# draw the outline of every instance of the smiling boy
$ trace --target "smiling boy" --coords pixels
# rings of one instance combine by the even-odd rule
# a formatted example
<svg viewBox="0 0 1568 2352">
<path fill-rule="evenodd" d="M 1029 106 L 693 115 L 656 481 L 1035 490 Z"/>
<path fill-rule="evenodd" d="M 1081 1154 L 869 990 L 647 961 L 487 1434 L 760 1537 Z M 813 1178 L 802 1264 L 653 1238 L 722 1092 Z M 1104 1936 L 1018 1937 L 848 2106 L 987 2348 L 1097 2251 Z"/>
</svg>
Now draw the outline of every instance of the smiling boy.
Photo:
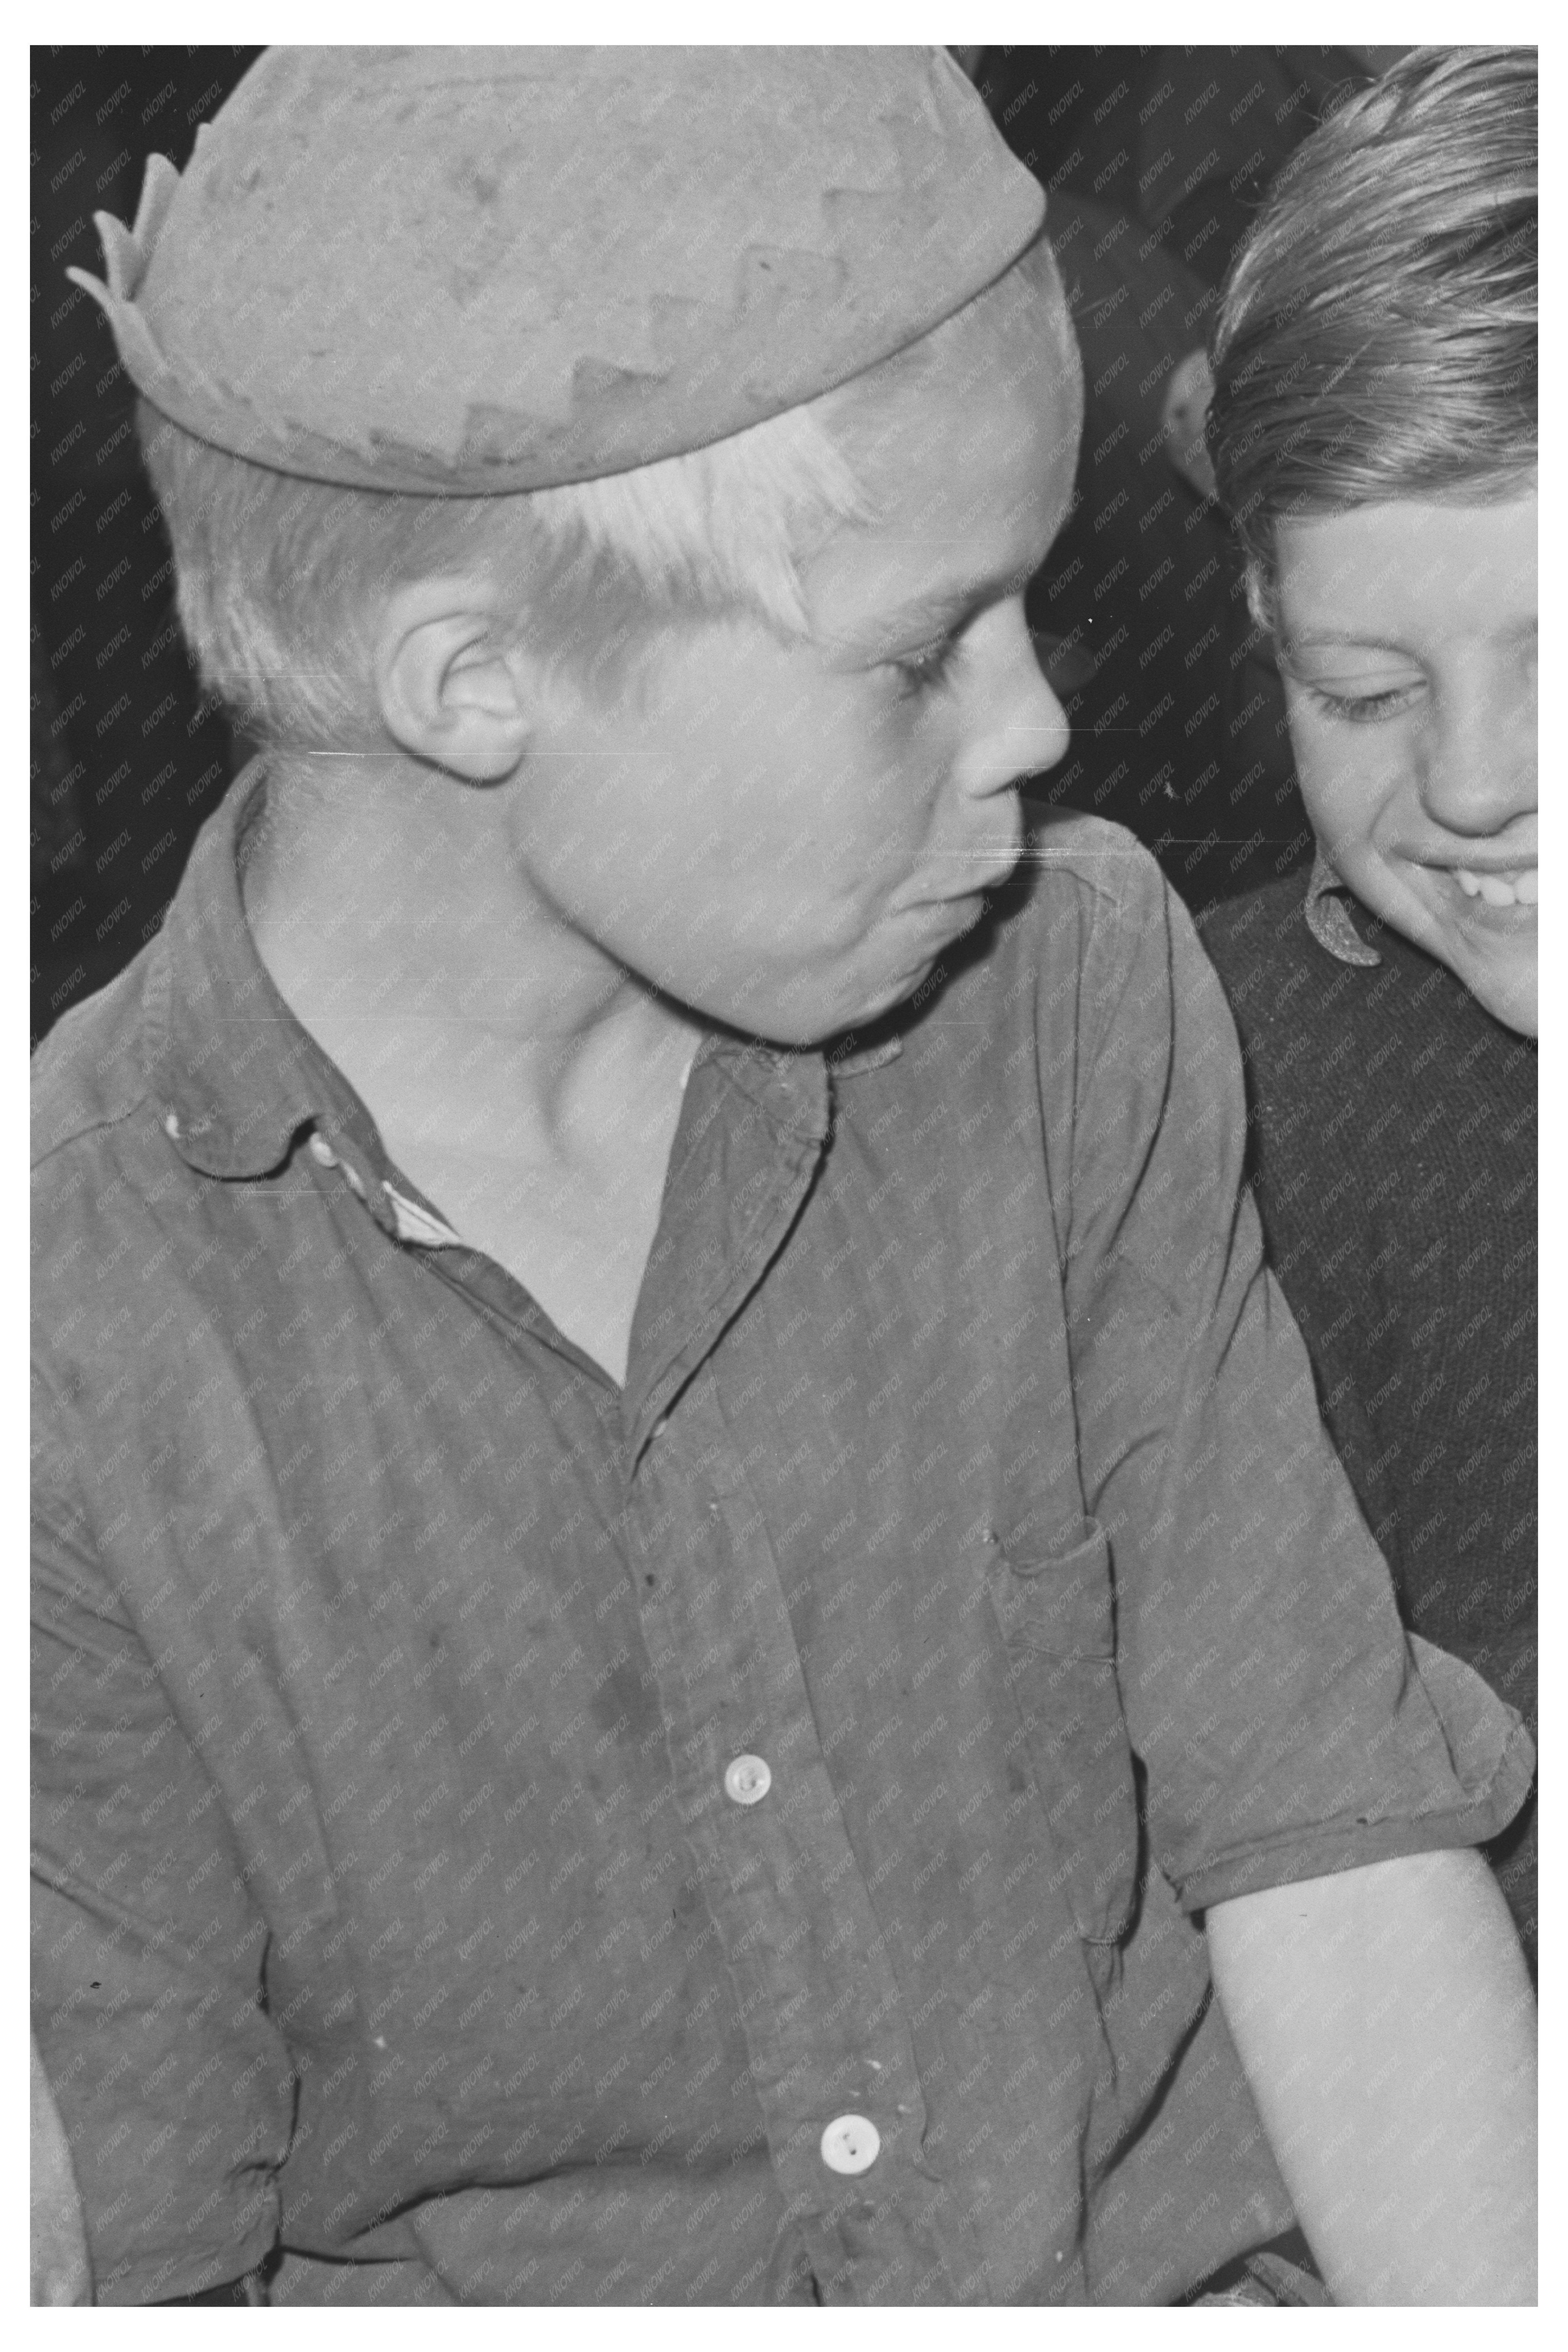
<svg viewBox="0 0 1568 2352">
<path fill-rule="evenodd" d="M 100 292 L 132 373 L 198 657 L 268 745 L 198 844 L 160 940 L 47 1045 L 40 1066 L 36 2033 L 72 2148 L 100 2299 L 145 2304 L 276 2273 L 279 2297 L 453 2302 L 1172 2302 L 1300 2218 L 1342 2299 L 1518 2301 L 1532 2293 L 1531 2006 L 1511 1932 L 1471 1844 L 1502 1825 L 1529 1781 L 1529 1742 L 1473 1675 L 1404 1639 L 1238 1192 L 1242 1122 L 1233 1034 L 1188 925 L 1131 841 L 1087 819 L 1054 826 L 1018 887 L 1016 782 L 1066 745 L 1020 602 L 1071 494 L 1079 384 L 1037 195 L 940 52 L 270 52 L 175 183 L 163 167 Z"/>
<path fill-rule="evenodd" d="M 1209 910 L 1204 940 L 1227 987 L 1247 1059 L 1254 1187 L 1269 1251 L 1310 1352 L 1329 1425 L 1413 1629 L 1468 1661 L 1535 1727 L 1537 1701 L 1536 1563 L 1538 748 L 1537 68 L 1530 48 L 1413 49 L 1306 142 L 1237 266 L 1218 325 L 1215 458 L 1247 551 L 1253 609 L 1275 639 L 1299 782 L 1319 845 L 1310 881 L 1279 884 Z M 1489 1850 L 1533 1969 L 1537 1925 L 1534 1803 Z"/>
</svg>

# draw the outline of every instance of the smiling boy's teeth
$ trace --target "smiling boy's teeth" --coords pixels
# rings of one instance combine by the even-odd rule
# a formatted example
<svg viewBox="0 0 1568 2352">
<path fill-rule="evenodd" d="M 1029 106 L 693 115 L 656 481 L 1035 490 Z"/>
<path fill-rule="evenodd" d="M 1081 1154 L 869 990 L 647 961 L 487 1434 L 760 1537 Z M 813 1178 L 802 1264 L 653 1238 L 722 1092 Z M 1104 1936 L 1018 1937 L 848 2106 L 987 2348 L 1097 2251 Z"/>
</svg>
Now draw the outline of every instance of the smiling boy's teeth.
<svg viewBox="0 0 1568 2352">
<path fill-rule="evenodd" d="M 1538 870 L 1532 867 L 1518 871 L 1510 877 L 1496 874 L 1476 874 L 1468 869 L 1454 868 L 1455 878 L 1468 898 L 1480 897 L 1486 904 L 1499 908 L 1519 904 L 1537 904 L 1539 892 Z"/>
</svg>

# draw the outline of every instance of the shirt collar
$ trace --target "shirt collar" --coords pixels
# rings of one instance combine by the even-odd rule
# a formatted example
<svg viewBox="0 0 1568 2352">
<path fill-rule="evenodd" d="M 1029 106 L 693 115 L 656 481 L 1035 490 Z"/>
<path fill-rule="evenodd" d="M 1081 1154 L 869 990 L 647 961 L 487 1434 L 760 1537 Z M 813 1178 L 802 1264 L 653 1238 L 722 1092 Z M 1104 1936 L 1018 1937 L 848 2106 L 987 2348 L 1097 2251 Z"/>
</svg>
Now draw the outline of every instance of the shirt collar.
<svg viewBox="0 0 1568 2352">
<path fill-rule="evenodd" d="M 1339 961 L 1363 968 L 1373 968 L 1382 964 L 1381 955 L 1363 940 L 1355 929 L 1346 900 L 1352 896 L 1320 846 L 1316 852 L 1304 907 L 1306 923 L 1320 945 Z"/>
<path fill-rule="evenodd" d="M 169 1136 L 189 1165 L 206 1174 L 226 1178 L 258 1177 L 281 1166 L 301 1129 L 321 1122 L 360 1130 L 368 1124 L 362 1104 L 288 1007 L 261 961 L 246 917 L 240 888 L 247 840 L 265 807 L 266 765 L 259 758 L 246 769 L 199 835 L 165 919 L 149 978 L 143 1053 L 147 1075 Z"/>
<path fill-rule="evenodd" d="M 254 1179 L 279 1169 L 303 1129 L 326 1129 L 341 1148 L 345 1139 L 384 1184 L 391 1172 L 376 1130 L 358 1096 L 293 1014 L 261 961 L 246 917 L 240 886 L 247 844 L 265 810 L 266 760 L 257 759 L 246 769 L 199 835 L 163 926 L 149 977 L 144 1064 L 167 1133 L 189 1165 L 210 1176 Z M 867 1041 L 848 1033 L 823 1053 L 786 1051 L 734 1039 L 709 1039 L 698 1059 L 715 1054 L 782 1123 L 814 1129 L 820 1117 L 824 1066 L 837 1081 L 880 1067 L 902 1050 L 897 1034 Z M 425 1231 L 432 1213 L 397 1194 L 391 1212 L 401 1233 L 411 1212 L 420 1229 L 406 1237 L 432 1241 L 456 1238 L 446 1229 Z"/>
</svg>

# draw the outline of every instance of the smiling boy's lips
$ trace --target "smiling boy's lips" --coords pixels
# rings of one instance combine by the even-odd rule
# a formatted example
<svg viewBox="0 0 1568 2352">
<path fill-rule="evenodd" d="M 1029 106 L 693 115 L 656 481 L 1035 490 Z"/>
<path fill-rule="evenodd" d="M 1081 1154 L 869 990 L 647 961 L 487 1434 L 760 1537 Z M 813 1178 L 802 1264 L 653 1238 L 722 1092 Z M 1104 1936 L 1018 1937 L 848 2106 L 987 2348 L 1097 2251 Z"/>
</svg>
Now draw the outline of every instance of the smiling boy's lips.
<svg viewBox="0 0 1568 2352">
<path fill-rule="evenodd" d="M 1540 910 L 1535 898 L 1520 896 L 1503 887 L 1503 878 L 1535 878 L 1535 866 L 1516 864 L 1510 867 L 1442 866 L 1426 862 L 1418 870 L 1428 877 L 1441 908 L 1440 919 L 1465 931 L 1488 934 L 1495 939 L 1529 937 L 1535 932 Z"/>
<path fill-rule="evenodd" d="M 1455 918 L 1461 929 L 1481 931 L 1499 937 L 1534 937 L 1538 931 L 1539 908 L 1535 901 L 1521 901 L 1500 905 L 1489 904 L 1484 898 L 1464 898 Z"/>
<path fill-rule="evenodd" d="M 1516 855 L 1510 856 L 1489 856 L 1471 855 L 1456 857 L 1417 859 L 1414 861 L 1438 872 L 1452 873 L 1462 871 L 1505 876 L 1534 869 L 1538 863 L 1537 856 Z"/>
</svg>

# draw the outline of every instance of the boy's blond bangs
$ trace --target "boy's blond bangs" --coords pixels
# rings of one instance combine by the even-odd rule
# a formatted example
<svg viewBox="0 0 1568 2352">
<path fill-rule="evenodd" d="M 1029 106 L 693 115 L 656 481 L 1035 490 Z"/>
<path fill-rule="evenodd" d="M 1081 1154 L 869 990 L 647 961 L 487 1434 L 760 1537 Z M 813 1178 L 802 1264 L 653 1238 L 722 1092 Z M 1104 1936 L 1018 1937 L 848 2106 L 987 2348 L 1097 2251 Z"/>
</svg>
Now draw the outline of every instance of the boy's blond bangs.
<svg viewBox="0 0 1568 2352">
<path fill-rule="evenodd" d="M 363 748 L 378 728 L 372 673 L 373 637 L 386 598 L 399 584 L 442 572 L 480 572 L 500 585 L 513 618 L 511 635 L 545 664 L 602 688 L 613 684 L 661 630 L 678 622 L 744 613 L 789 639 L 809 634 L 800 569 L 837 526 L 868 520 L 869 507 L 816 403 L 790 410 L 702 450 L 578 484 L 491 498 L 433 498 L 341 488 L 273 471 L 204 443 L 141 404 L 142 447 L 173 540 L 180 618 L 204 686 L 264 742 L 300 750 Z"/>
</svg>

